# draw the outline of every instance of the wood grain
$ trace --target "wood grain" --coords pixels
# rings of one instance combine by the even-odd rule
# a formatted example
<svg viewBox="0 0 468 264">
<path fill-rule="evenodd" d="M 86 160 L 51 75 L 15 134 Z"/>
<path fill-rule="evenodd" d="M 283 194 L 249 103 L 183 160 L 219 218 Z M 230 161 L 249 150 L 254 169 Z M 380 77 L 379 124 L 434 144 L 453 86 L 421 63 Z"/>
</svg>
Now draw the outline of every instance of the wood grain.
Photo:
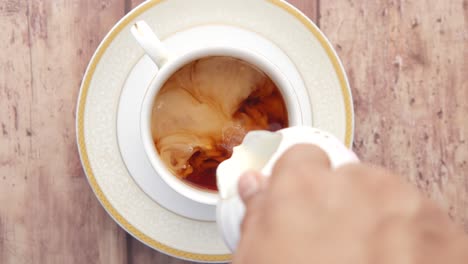
<svg viewBox="0 0 468 264">
<path fill-rule="evenodd" d="M 301 11 L 313 21 L 317 24 L 319 24 L 318 15 L 319 10 L 318 8 L 319 4 L 319 0 L 290 0 L 286 1 L 293 5 Z"/>
<path fill-rule="evenodd" d="M 75 141 L 75 106 L 82 76 L 90 57 L 104 35 L 124 13 L 122 1 L 50 1 L 44 0 L 30 1 L 0 1 L 0 24 L 2 28 L 2 40 L 0 44 L 0 195 L 0 264 L 41 263 L 127 263 L 125 234 L 104 211 L 90 189 L 81 167 Z"/>
<path fill-rule="evenodd" d="M 138 0 L 87 0 L 35 1 L 5 0 L 0 2 L 0 23 L 3 35 L 0 42 L 0 211 L 0 263 L 161 263 L 178 264 L 187 263 L 157 252 L 145 246 L 120 229 L 102 209 L 87 183 L 80 165 L 75 142 L 74 114 L 78 90 L 87 63 L 102 38 L 117 20 L 142 1 Z M 409 180 L 444 207 L 453 219 L 463 224 L 468 232 L 468 106 L 468 0 L 439 1 L 379 0 L 375 1 L 355 0 L 340 1 L 292 0 L 290 2 L 319 24 L 334 45 L 344 63 L 352 85 L 356 114 L 355 148 L 363 160 L 385 166 L 407 176 Z"/>
<path fill-rule="evenodd" d="M 322 29 L 334 45 L 343 61 L 352 86 L 356 116 L 355 149 L 363 160 L 382 165 L 408 177 L 412 183 L 442 205 L 453 219 L 463 224 L 468 231 L 468 30 L 468 2 L 460 0 L 446 1 L 431 0 L 423 1 L 395 0 L 380 1 L 350 0 L 348 1 L 321 1 L 320 8 Z"/>
<path fill-rule="evenodd" d="M 125 5 L 131 9 L 135 8 L 135 7 L 144 2 L 144 0 L 125 0 L 127 4 Z"/>
</svg>

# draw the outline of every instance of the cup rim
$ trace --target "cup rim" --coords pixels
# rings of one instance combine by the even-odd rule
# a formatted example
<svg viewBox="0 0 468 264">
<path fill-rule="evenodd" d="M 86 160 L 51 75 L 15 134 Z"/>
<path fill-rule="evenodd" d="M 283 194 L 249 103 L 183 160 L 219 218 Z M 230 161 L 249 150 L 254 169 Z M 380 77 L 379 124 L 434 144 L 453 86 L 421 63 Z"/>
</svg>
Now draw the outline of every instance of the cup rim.
<svg viewBox="0 0 468 264">
<path fill-rule="evenodd" d="M 164 163 L 160 158 L 152 137 L 151 124 L 152 110 L 155 99 L 160 89 L 164 84 L 174 73 L 185 65 L 195 60 L 206 57 L 217 56 L 224 56 L 236 58 L 242 60 L 251 64 L 263 71 L 276 85 L 280 91 L 285 101 L 288 114 L 289 127 L 301 124 L 302 116 L 301 110 L 297 103 L 297 97 L 291 84 L 284 74 L 280 71 L 278 67 L 262 55 L 249 50 L 235 47 L 223 46 L 213 46 L 194 50 L 172 58 L 160 68 L 148 87 L 144 97 L 140 112 L 140 132 L 146 154 L 153 168 L 166 184 L 184 197 L 203 204 L 213 205 L 217 204 L 219 197 L 218 192 L 211 192 L 202 190 L 185 183 L 170 172 Z"/>
</svg>

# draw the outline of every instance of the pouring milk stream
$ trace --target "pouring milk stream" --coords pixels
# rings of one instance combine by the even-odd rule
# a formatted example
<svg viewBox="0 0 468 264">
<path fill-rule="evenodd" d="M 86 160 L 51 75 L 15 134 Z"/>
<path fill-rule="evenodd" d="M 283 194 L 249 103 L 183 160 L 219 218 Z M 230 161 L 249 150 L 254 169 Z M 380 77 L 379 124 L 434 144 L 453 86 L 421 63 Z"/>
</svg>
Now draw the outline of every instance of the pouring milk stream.
<svg viewBox="0 0 468 264">
<path fill-rule="evenodd" d="M 274 132 L 264 131 L 253 131 L 248 133 L 241 144 L 233 149 L 232 157 L 219 165 L 217 171 L 217 184 L 220 198 L 217 207 L 217 224 L 226 244 L 233 253 L 236 249 L 240 238 L 240 228 L 245 212 L 245 208 L 237 192 L 237 187 L 240 176 L 245 172 L 251 170 L 258 171 L 267 177 L 271 174 L 271 170 L 278 159 L 287 149 L 297 144 L 313 144 L 325 151 L 329 157 L 333 169 L 347 163 L 360 162 L 355 154 L 344 145 L 334 136 L 322 130 L 306 126 L 295 126 Z M 137 41 L 159 68 L 166 64 L 170 56 L 163 45 L 145 22 L 139 21 L 130 29 Z"/>
</svg>

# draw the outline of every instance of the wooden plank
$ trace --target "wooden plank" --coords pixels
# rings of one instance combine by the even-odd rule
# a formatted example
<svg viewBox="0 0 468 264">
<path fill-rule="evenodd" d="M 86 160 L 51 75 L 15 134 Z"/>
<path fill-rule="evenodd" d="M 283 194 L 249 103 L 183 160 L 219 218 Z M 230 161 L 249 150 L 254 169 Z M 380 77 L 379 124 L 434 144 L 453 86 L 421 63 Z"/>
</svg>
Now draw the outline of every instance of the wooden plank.
<svg viewBox="0 0 468 264">
<path fill-rule="evenodd" d="M 0 45 L 0 169 L 0 263 L 127 263 L 125 234 L 104 211 L 90 189 L 81 167 L 75 141 L 75 108 L 80 82 L 89 59 L 103 36 L 124 13 L 123 0 L 107 1 L 51 1 L 43 0 L 31 1 L 9 0 L 0 2 L 0 21 L 3 36 Z"/>
<path fill-rule="evenodd" d="M 319 0 L 288 0 L 286 1 L 293 5 L 300 10 L 307 16 L 316 23 L 319 24 L 318 15 L 318 10 Z"/>
<path fill-rule="evenodd" d="M 464 224 L 465 230 L 468 231 L 468 66 L 468 34 L 466 21 L 468 17 L 468 2 L 460 0 L 445 1 L 431 0 L 424 1 L 392 0 L 366 1 L 362 0 L 348 1 L 320 1 L 321 28 L 334 44 L 347 70 L 353 91 L 356 114 L 355 149 L 364 161 L 380 164 L 406 176 L 416 186 L 442 205 L 453 219 Z"/>
<path fill-rule="evenodd" d="M 143 244 L 129 235 L 128 238 L 128 249 L 129 263 L 147 263 L 176 264 L 191 263 L 184 261 L 175 259 L 153 250 Z M 313 20 L 316 21 L 317 13 L 317 1 L 305 0 L 290 0 L 289 2 L 293 4 Z M 134 8 L 143 1 L 141 0 L 127 0 L 127 6 Z"/>
<path fill-rule="evenodd" d="M 131 8 L 132 9 L 139 5 L 140 4 L 146 0 L 126 0 L 127 2 L 127 6 Z"/>
</svg>

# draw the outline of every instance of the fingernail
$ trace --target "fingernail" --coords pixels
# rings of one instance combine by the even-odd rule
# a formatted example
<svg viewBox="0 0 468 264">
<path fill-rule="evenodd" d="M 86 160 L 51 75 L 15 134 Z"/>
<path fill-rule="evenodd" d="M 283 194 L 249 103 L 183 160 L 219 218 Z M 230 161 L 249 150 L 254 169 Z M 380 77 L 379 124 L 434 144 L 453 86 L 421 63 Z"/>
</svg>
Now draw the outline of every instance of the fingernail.
<svg viewBox="0 0 468 264">
<path fill-rule="evenodd" d="M 255 173 L 249 172 L 243 175 L 240 179 L 238 188 L 239 194 L 244 201 L 251 197 L 253 195 L 258 191 L 259 185 L 257 177 Z"/>
</svg>

